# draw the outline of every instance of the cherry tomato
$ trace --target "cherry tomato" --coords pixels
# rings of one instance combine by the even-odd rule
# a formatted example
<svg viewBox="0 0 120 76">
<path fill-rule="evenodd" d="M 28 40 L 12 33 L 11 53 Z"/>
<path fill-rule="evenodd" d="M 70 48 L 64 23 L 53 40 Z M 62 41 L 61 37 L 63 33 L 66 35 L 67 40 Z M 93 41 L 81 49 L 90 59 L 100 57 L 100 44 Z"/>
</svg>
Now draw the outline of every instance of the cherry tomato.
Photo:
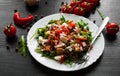
<svg viewBox="0 0 120 76">
<path fill-rule="evenodd" d="M 63 13 L 72 13 L 72 6 L 67 5 L 63 5 L 61 9 Z"/>
<path fill-rule="evenodd" d="M 73 13 L 73 7 L 72 6 L 68 6 L 68 13 Z"/>
<path fill-rule="evenodd" d="M 82 16 L 84 15 L 85 11 L 83 8 L 77 7 L 74 9 L 74 14 Z"/>
<path fill-rule="evenodd" d="M 92 8 L 92 7 L 91 3 L 89 3 L 85 1 L 81 3 L 80 6 L 85 9 L 86 12 L 90 12 Z"/>
<path fill-rule="evenodd" d="M 106 29 L 108 34 L 112 35 L 116 35 L 116 34 L 119 30 L 119 25 L 118 24 L 114 22 L 111 22 L 107 24 Z"/>
<path fill-rule="evenodd" d="M 63 5 L 61 9 L 61 10 L 63 13 L 67 13 L 67 5 Z"/>
<path fill-rule="evenodd" d="M 91 3 L 93 7 L 97 5 L 98 3 L 99 5 L 99 0 L 87 0 L 87 2 Z"/>
<path fill-rule="evenodd" d="M 72 1 L 70 4 L 70 6 L 74 7 L 77 6 L 77 2 L 76 1 Z"/>
<path fill-rule="evenodd" d="M 7 37 L 11 38 L 15 36 L 16 34 L 16 30 L 17 32 L 16 27 L 17 26 L 15 26 L 11 24 L 7 26 L 4 28 L 4 33 Z"/>
</svg>

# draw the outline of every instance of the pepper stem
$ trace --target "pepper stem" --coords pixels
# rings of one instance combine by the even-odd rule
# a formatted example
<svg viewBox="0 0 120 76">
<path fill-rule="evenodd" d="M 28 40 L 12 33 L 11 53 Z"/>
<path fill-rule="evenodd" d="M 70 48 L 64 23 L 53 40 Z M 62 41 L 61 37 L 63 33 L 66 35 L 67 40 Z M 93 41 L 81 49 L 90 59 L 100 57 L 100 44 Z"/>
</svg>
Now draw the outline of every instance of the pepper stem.
<svg viewBox="0 0 120 76">
<path fill-rule="evenodd" d="M 17 9 L 15 9 L 14 12 L 15 14 L 17 11 Z"/>
<path fill-rule="evenodd" d="M 6 28 L 10 33 L 10 29 L 12 24 L 13 23 L 9 24 Z"/>
</svg>

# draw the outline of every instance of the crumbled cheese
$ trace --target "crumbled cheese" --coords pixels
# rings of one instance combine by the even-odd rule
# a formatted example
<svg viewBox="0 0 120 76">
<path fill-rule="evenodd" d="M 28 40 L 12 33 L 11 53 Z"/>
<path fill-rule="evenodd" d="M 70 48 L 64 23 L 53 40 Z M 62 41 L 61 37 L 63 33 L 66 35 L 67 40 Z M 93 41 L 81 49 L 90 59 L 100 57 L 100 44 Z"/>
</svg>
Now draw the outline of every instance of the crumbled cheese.
<svg viewBox="0 0 120 76">
<path fill-rule="evenodd" d="M 83 47 L 81 45 L 80 47 L 81 51 L 83 51 Z"/>
<path fill-rule="evenodd" d="M 59 34 L 61 35 L 59 36 L 65 36 L 67 35 L 63 32 Z"/>
<path fill-rule="evenodd" d="M 62 25 L 66 27 L 68 27 L 68 24 L 64 23 Z"/>
<path fill-rule="evenodd" d="M 59 42 L 59 44 L 53 47 L 57 48 L 65 46 L 66 45 L 62 42 Z"/>
<path fill-rule="evenodd" d="M 85 47 L 87 44 L 84 42 L 82 42 L 83 47 Z"/>
<path fill-rule="evenodd" d="M 67 49 L 71 52 L 73 50 L 72 47 L 73 46 L 69 46 L 65 48 Z"/>
<path fill-rule="evenodd" d="M 60 34 L 60 39 L 62 42 L 67 43 L 67 38 L 65 36 L 61 36 Z"/>
<path fill-rule="evenodd" d="M 54 59 L 59 61 L 61 59 L 61 55 L 59 56 L 55 56 Z"/>
<path fill-rule="evenodd" d="M 50 27 L 52 25 L 50 24 L 46 26 Z"/>
<path fill-rule="evenodd" d="M 50 31 L 47 31 L 46 34 L 49 35 L 50 33 Z"/>
<path fill-rule="evenodd" d="M 43 46 L 44 44 L 45 43 L 49 40 L 47 39 L 43 39 L 42 35 L 41 37 L 40 35 L 39 38 L 40 44 L 41 42 Z"/>
</svg>

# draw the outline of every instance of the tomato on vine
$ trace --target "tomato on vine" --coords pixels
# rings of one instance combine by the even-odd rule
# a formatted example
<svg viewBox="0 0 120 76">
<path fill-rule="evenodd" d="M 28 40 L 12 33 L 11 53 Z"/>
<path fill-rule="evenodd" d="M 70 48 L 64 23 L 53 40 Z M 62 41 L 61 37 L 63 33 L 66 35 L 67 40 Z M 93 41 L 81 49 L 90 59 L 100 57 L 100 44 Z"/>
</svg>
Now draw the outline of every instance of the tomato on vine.
<svg viewBox="0 0 120 76">
<path fill-rule="evenodd" d="M 65 13 L 72 13 L 72 6 L 70 6 L 66 4 L 67 5 L 63 5 L 61 9 L 62 12 Z"/>
<path fill-rule="evenodd" d="M 108 34 L 112 35 L 116 35 L 117 33 L 118 31 L 119 33 L 119 25 L 115 22 L 108 22 L 108 24 L 106 26 L 106 30 Z M 99 14 L 102 19 L 102 20 L 106 17 L 98 10 L 97 10 Z"/>
<path fill-rule="evenodd" d="M 92 7 L 91 3 L 89 3 L 85 1 L 81 3 L 80 6 L 80 7 L 84 8 L 86 12 L 90 12 L 92 8 Z"/>
<path fill-rule="evenodd" d="M 84 15 L 85 11 L 83 8 L 77 7 L 74 9 L 74 14 L 82 16 Z"/>
<path fill-rule="evenodd" d="M 91 3 L 93 7 L 99 4 L 99 0 L 87 0 L 87 2 Z"/>
</svg>

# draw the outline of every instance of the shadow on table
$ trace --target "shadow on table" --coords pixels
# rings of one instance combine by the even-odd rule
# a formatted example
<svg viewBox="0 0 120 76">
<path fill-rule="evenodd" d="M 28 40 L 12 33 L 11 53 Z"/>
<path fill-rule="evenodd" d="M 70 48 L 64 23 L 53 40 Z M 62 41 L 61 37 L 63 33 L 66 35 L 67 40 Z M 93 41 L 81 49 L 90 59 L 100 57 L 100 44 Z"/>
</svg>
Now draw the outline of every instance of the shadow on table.
<svg viewBox="0 0 120 76">
<path fill-rule="evenodd" d="M 46 67 L 42 65 L 36 61 L 32 58 L 33 60 L 32 61 L 35 67 L 36 68 L 41 71 L 39 72 L 42 73 L 46 74 L 46 76 L 57 76 L 55 75 L 62 76 L 71 76 L 75 75 L 73 76 L 80 75 L 84 76 L 95 70 L 95 68 L 99 65 L 100 61 L 101 63 L 102 55 L 97 61 L 90 66 L 84 69 L 76 71 L 69 72 L 59 71 L 54 70 Z"/>
<path fill-rule="evenodd" d="M 112 42 L 116 40 L 117 36 L 118 35 L 113 35 L 105 34 L 105 39 L 108 41 Z"/>
</svg>

